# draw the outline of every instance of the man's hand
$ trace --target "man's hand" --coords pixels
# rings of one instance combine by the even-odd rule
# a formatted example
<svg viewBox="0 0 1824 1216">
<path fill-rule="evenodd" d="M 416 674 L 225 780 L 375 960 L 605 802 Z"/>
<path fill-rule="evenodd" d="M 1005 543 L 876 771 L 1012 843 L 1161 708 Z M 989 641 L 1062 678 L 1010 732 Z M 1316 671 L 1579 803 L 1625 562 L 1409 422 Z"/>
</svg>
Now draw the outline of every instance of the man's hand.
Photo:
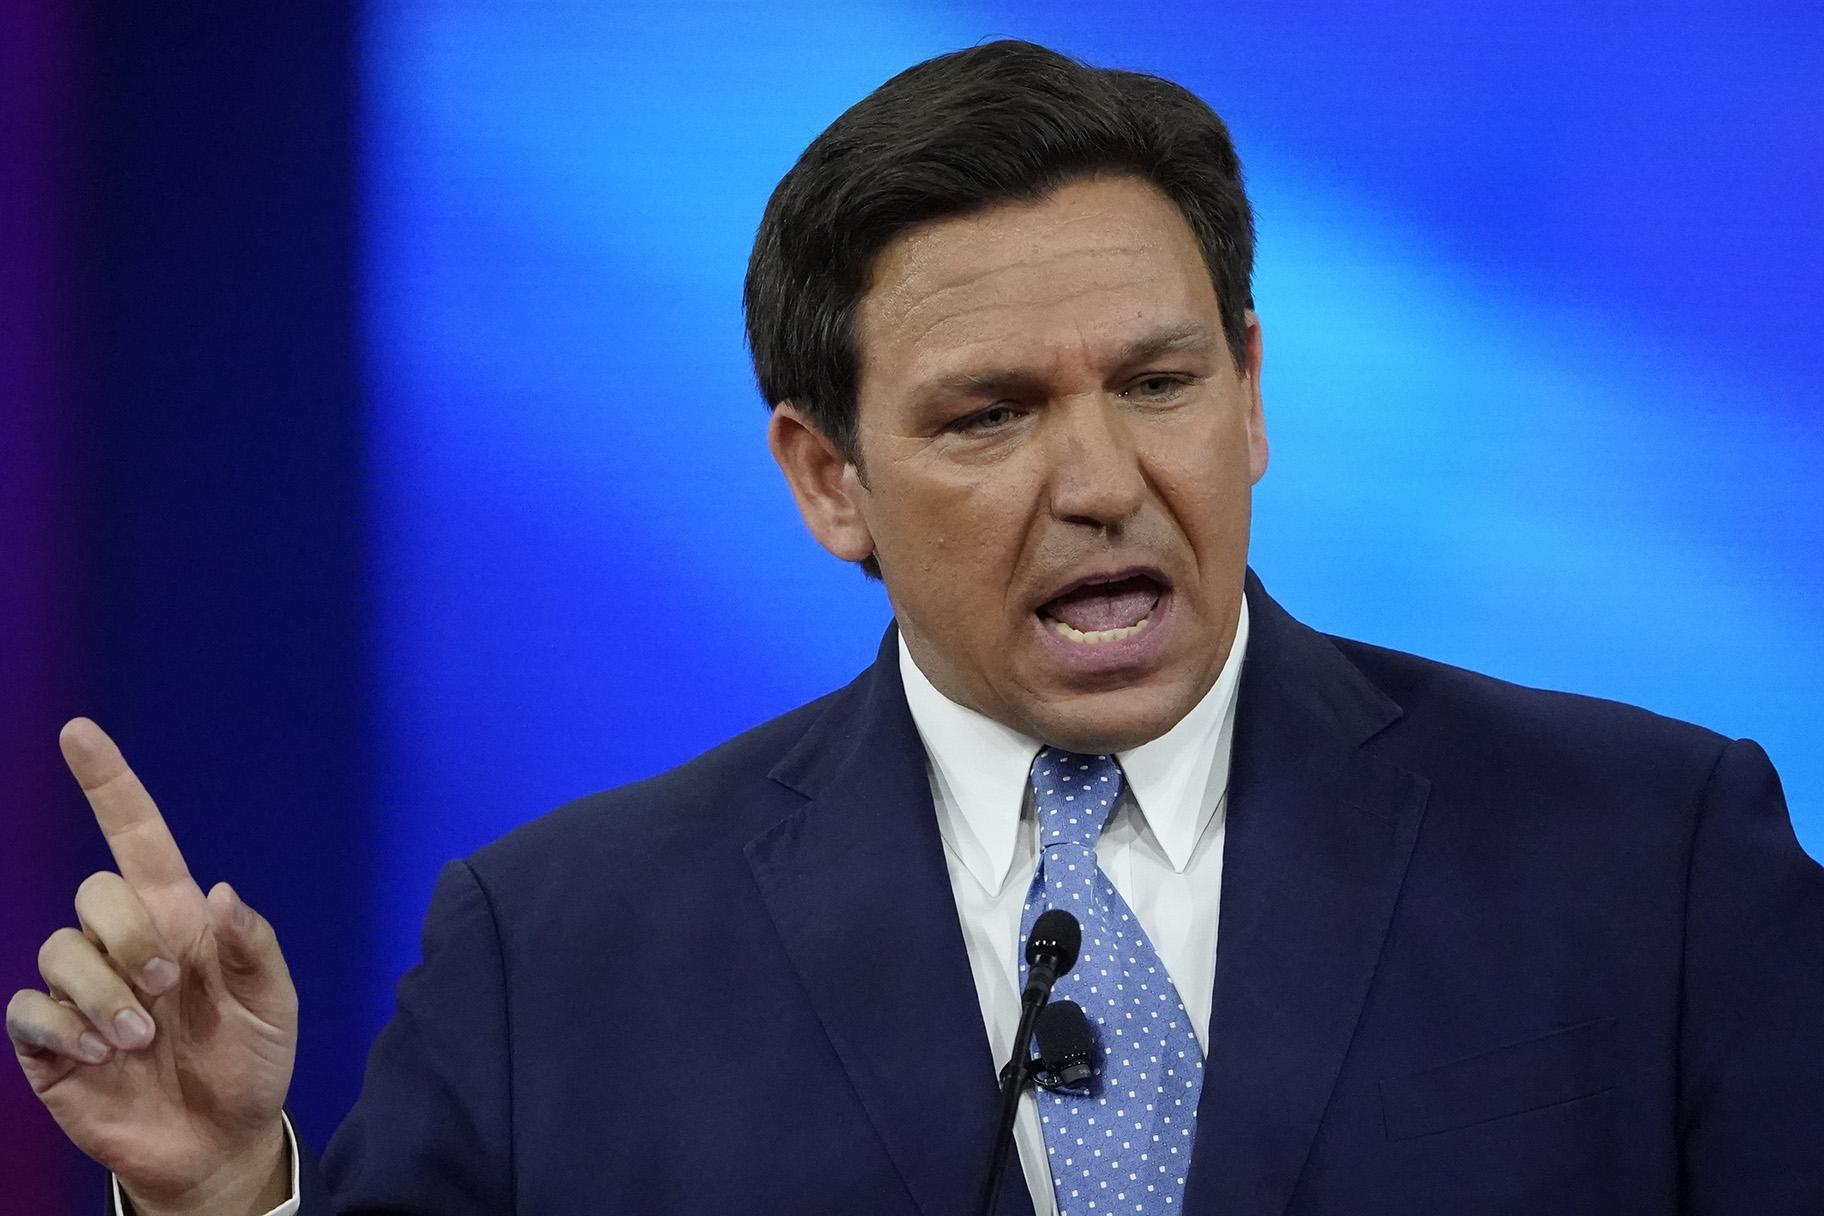
<svg viewBox="0 0 1824 1216">
<path fill-rule="evenodd" d="M 29 1083 L 73 1144 L 114 1173 L 139 1212 L 260 1212 L 283 1168 L 282 1109 L 293 1067 L 297 1024 L 296 993 L 272 929 L 224 883 L 203 895 L 156 806 L 111 740 L 92 721 L 76 719 L 60 735 L 64 758 L 85 792 L 119 870 L 90 875 L 77 890 L 75 908 L 81 928 L 62 928 L 47 938 L 38 956 L 46 990 L 20 990 L 7 1006 L 6 1028 Z"/>
</svg>

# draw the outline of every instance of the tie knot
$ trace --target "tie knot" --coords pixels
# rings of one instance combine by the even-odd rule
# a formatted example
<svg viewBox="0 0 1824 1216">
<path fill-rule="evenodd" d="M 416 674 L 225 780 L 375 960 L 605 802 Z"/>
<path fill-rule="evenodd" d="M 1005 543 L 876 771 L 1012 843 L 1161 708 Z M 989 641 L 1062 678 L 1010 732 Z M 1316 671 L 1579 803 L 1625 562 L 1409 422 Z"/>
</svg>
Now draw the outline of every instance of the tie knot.
<svg viewBox="0 0 1824 1216">
<path fill-rule="evenodd" d="M 1078 754 L 1047 747 L 1041 750 L 1032 764 L 1031 778 L 1039 820 L 1042 847 L 1075 843 L 1092 849 L 1117 800 L 1122 787 L 1122 773 L 1113 756 Z"/>
</svg>

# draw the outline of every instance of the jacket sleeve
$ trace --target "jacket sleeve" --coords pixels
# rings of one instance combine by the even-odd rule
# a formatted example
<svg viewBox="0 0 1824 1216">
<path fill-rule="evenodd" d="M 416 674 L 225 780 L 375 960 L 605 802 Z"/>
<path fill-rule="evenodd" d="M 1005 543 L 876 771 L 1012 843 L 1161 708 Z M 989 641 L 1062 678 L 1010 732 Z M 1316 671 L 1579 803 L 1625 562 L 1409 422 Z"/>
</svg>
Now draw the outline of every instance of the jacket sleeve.
<svg viewBox="0 0 1824 1216">
<path fill-rule="evenodd" d="M 1678 1126 L 1682 1149 L 1683 1209 L 1692 1216 L 1824 1212 L 1824 872 L 1797 843 L 1777 776 L 1761 748 L 1741 740 L 1724 748 L 1709 779 L 1697 814 L 1687 875 Z"/>
<path fill-rule="evenodd" d="M 395 1014 L 373 1045 L 358 1102 L 331 1140 L 320 1167 L 304 1153 L 300 1170 L 301 1216 L 350 1216 L 383 1212 L 390 1216 L 502 1216 L 514 1210 L 511 1128 L 511 1043 L 503 955 L 491 902 L 468 864 L 453 861 L 440 873 L 423 932 L 423 960 L 399 982 Z"/>
</svg>

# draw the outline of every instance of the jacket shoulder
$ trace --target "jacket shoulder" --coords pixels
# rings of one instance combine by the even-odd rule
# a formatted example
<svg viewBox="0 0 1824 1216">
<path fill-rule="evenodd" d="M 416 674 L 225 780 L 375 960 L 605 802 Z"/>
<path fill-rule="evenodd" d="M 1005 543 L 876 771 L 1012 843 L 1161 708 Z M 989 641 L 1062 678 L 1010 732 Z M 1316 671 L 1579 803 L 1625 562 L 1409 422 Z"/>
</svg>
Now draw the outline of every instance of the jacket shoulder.
<svg viewBox="0 0 1824 1216">
<path fill-rule="evenodd" d="M 1649 784 L 1703 782 L 1731 740 L 1716 731 L 1621 702 L 1581 694 L 1531 687 L 1430 659 L 1350 639 L 1330 637 L 1330 643 L 1404 711 L 1388 736 L 1434 761 L 1447 756 L 1509 772 L 1534 771 L 1554 773 L 1572 783 L 1608 784 L 1650 779 Z"/>
<path fill-rule="evenodd" d="M 523 881 L 546 883 L 564 876 L 626 871 L 629 866 L 663 865 L 675 855 L 741 846 L 801 804 L 804 799 L 767 775 L 825 714 L 838 710 L 854 686 L 850 685 L 756 726 L 671 769 L 642 780 L 579 798 L 549 811 L 477 850 L 467 861 L 491 889 Z"/>
</svg>

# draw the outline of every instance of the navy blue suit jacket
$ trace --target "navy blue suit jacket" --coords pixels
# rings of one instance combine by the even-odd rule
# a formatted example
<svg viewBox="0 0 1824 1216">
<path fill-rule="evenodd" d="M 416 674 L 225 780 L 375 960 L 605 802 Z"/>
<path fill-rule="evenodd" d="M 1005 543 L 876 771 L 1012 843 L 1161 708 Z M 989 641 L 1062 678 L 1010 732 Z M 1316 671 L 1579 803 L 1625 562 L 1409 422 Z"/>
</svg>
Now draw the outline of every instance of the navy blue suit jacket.
<svg viewBox="0 0 1824 1216">
<path fill-rule="evenodd" d="M 1410 656 L 1317 634 L 1288 617 L 1249 576 L 1252 632 L 1240 690 L 1207 1068 L 1184 1207 L 1191 1216 L 1824 1212 L 1824 872 L 1797 847 L 1774 772 L 1759 748 L 1612 703 L 1524 689 Z M 570 804 L 445 869 L 424 930 L 424 961 L 400 983 L 397 1014 L 374 1045 L 362 1097 L 323 1159 L 305 1166 L 305 1211 L 462 1214 L 795 1213 L 968 1216 L 995 1114 L 995 1077 L 930 802 L 923 752 L 903 696 L 891 633 L 873 667 L 846 688 L 760 727 L 661 777 Z M 1018 1168 L 1009 1171 L 1000 1212 L 1031 1213 Z"/>
</svg>

